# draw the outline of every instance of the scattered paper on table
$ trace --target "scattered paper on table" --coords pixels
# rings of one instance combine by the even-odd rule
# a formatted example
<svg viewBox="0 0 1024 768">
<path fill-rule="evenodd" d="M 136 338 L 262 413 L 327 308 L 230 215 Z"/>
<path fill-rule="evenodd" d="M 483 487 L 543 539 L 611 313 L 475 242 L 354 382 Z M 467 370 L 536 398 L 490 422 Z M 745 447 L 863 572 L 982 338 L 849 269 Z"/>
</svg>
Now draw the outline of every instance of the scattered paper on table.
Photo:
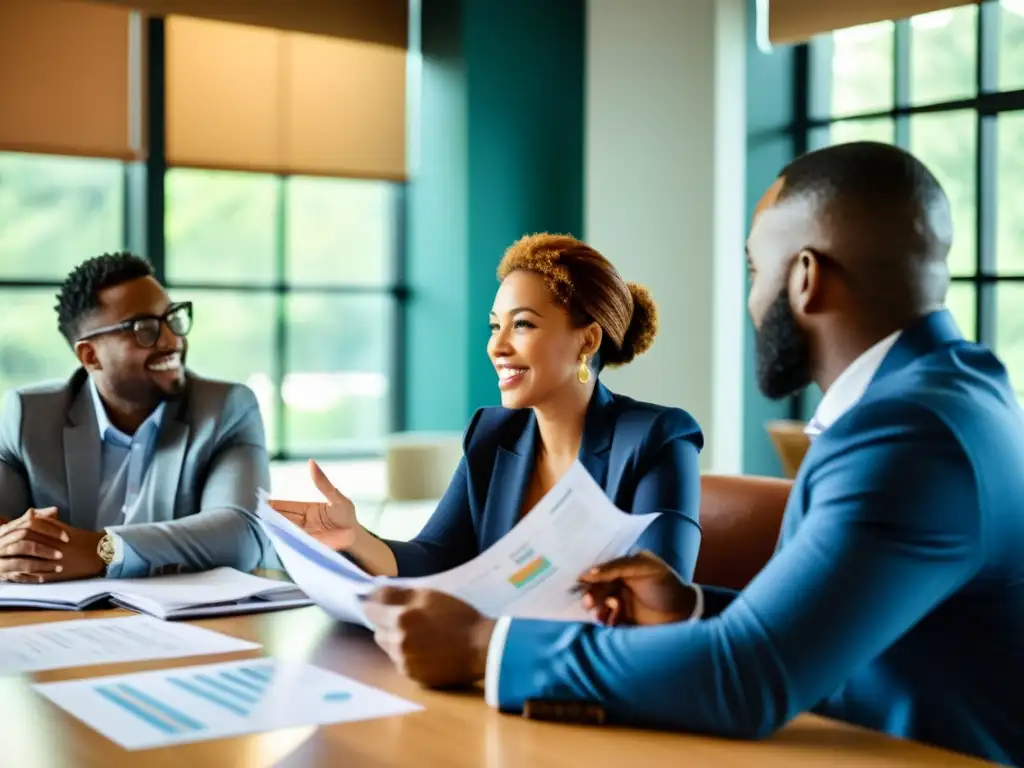
<svg viewBox="0 0 1024 768">
<path fill-rule="evenodd" d="M 295 727 L 323 725 L 406 714 L 423 709 L 417 705 L 329 671 L 305 664 L 261 659 L 36 685 L 35 690 L 109 739 L 130 750 L 160 747 Z"/>
<path fill-rule="evenodd" d="M 259 645 L 193 625 L 168 623 L 148 616 L 132 616 L 122 618 L 86 619 L 33 624 L 0 629 L 0 674 L 30 672 L 102 664 L 219 654 L 256 649 Z"/>
<path fill-rule="evenodd" d="M 369 626 L 357 597 L 381 585 L 388 584 L 436 589 L 458 597 L 486 615 L 586 621 L 590 620 L 572 589 L 583 570 L 626 553 L 659 514 L 633 515 L 618 510 L 583 466 L 578 461 L 533 509 L 500 540 L 472 560 L 447 572 L 421 578 L 391 579 L 372 577 L 273 510 L 261 492 L 258 515 L 291 579 L 322 608 L 336 618 Z"/>
</svg>

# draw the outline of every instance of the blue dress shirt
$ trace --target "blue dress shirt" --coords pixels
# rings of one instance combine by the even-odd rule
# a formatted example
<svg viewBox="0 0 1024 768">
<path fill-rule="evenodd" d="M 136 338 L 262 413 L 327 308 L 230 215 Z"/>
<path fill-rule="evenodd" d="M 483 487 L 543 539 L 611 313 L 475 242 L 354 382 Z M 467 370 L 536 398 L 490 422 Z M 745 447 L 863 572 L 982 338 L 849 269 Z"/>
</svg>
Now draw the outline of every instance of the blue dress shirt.
<svg viewBox="0 0 1024 768">
<path fill-rule="evenodd" d="M 130 437 L 110 422 L 105 406 L 91 377 L 88 384 L 93 401 L 99 435 L 102 442 L 100 487 L 95 530 L 101 530 L 111 526 L 129 524 L 136 521 L 140 491 L 153 457 L 165 408 L 162 402 Z M 114 541 L 115 559 L 107 569 L 107 576 L 116 579 L 126 566 L 129 572 L 135 572 L 141 563 L 141 557 L 119 536 L 111 534 Z"/>
</svg>

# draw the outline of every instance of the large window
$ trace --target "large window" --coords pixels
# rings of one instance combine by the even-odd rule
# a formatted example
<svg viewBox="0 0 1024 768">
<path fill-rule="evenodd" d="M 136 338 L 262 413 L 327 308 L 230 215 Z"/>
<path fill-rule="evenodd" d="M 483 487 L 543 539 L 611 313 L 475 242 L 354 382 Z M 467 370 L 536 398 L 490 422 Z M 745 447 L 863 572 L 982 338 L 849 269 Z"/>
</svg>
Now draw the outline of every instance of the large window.
<svg viewBox="0 0 1024 768">
<path fill-rule="evenodd" d="M 122 248 L 125 241 L 125 166 L 119 161 L 0 153 L 0 395 L 12 387 L 70 376 L 77 364 L 75 356 L 58 332 L 54 297 L 66 273 L 86 256 Z"/>
<path fill-rule="evenodd" d="M 381 181 L 296 177 L 172 168 L 165 175 L 164 249 L 155 265 L 175 299 L 191 299 L 196 305 L 196 323 L 190 339 L 189 367 L 200 375 L 247 383 L 260 400 L 271 454 L 278 459 L 377 453 L 382 438 L 396 427 L 395 410 L 399 316 L 400 185 Z M 126 227 L 127 168 L 119 161 L 0 153 L 0 390 L 0 395 L 10 388 L 70 376 L 78 362 L 56 328 L 55 296 L 66 273 L 87 257 L 124 248 L 129 239 Z"/>
<path fill-rule="evenodd" d="M 866 139 L 893 142 L 915 153 L 936 174 L 949 196 L 954 218 L 954 246 L 949 260 L 954 280 L 947 301 L 965 335 L 991 345 L 1005 362 L 1019 394 L 1024 399 L 1024 0 L 991 1 L 935 12 L 896 22 L 886 22 L 840 31 L 811 41 L 809 54 L 808 143 L 810 149 L 832 143 Z"/>
<path fill-rule="evenodd" d="M 68 379 L 79 363 L 57 328 L 56 295 L 68 273 L 88 257 L 127 249 L 147 259 L 173 298 L 192 301 L 196 310 L 187 363 L 193 374 L 249 385 L 259 400 L 272 461 L 272 483 L 310 492 L 304 459 L 313 456 L 358 483 L 345 490 L 361 500 L 380 496 L 380 461 L 385 436 L 403 429 L 404 207 L 406 164 L 406 79 L 408 23 L 403 0 L 392 2 L 383 27 L 375 9 L 367 13 L 374 34 L 347 36 L 335 24 L 315 33 L 294 30 L 273 14 L 257 14 L 242 26 L 203 17 L 151 14 L 88 3 L 62 3 L 51 0 L 0 0 L 14 6 L 13 20 L 18 74 L 0 94 L 0 113 L 19 117 L 5 123 L 0 151 L 0 399 L 13 388 Z M 103 62 L 96 66 L 52 66 L 52 50 L 62 50 L 68 62 Z M 78 109 L 86 100 L 92 108 L 88 116 Z"/>
<path fill-rule="evenodd" d="M 389 182 L 299 177 L 172 168 L 166 175 L 166 278 L 175 298 L 194 300 L 197 320 L 191 339 L 189 365 L 200 374 L 246 382 L 259 397 L 272 452 L 286 456 L 371 453 L 379 448 L 380 439 L 392 428 L 398 303 L 399 187 Z"/>
</svg>

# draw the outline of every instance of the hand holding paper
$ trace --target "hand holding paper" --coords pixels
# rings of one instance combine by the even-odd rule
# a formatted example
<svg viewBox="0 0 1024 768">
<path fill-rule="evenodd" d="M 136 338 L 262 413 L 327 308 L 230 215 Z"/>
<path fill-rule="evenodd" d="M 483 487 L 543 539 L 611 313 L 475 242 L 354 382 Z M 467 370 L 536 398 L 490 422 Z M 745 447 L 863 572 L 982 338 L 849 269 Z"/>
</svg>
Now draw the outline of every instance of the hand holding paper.
<svg viewBox="0 0 1024 768">
<path fill-rule="evenodd" d="M 581 576 L 579 592 L 583 594 L 582 603 L 600 623 L 610 626 L 621 625 L 648 626 L 685 621 L 693 615 L 696 603 L 696 590 L 691 586 L 686 584 L 669 565 L 648 550 L 619 558 L 595 567 Z"/>
<path fill-rule="evenodd" d="M 527 618 L 590 620 L 572 589 L 582 572 L 613 557 L 624 555 L 658 515 L 627 515 L 616 508 L 582 465 L 577 462 L 553 488 L 506 536 L 476 558 L 444 573 L 413 579 L 373 577 L 275 511 L 262 496 L 259 514 L 264 527 L 290 577 L 312 600 L 338 619 L 371 626 L 358 597 L 388 585 L 434 590 L 457 598 L 487 617 L 506 615 Z"/>
<path fill-rule="evenodd" d="M 364 605 L 366 616 L 376 628 L 375 640 L 404 674 L 423 685 L 433 687 L 470 684 L 484 677 L 490 640 L 496 621 L 483 616 L 473 607 L 450 595 L 427 589 L 411 589 L 399 587 L 382 587 L 371 595 Z"/>
</svg>

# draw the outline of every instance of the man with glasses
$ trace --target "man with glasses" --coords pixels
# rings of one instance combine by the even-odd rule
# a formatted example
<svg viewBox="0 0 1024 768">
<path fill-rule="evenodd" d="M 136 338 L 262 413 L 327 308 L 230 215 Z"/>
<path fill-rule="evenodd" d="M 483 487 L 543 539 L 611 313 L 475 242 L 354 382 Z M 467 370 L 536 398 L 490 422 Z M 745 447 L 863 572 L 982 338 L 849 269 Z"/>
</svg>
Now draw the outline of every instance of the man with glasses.
<svg viewBox="0 0 1024 768">
<path fill-rule="evenodd" d="M 260 565 L 265 543 L 254 515 L 258 488 L 269 486 L 269 468 L 259 407 L 253 394 L 246 386 L 203 379 L 185 370 L 193 312 L 191 303 L 173 303 L 145 260 L 125 252 L 90 258 L 70 273 L 57 297 L 58 327 L 74 351 L 81 366 L 68 382 L 31 387 L 9 393 L 0 407 L 0 521 L 0 581 L 32 583 L 106 576 L 124 578 L 229 566 L 248 572 Z"/>
</svg>

